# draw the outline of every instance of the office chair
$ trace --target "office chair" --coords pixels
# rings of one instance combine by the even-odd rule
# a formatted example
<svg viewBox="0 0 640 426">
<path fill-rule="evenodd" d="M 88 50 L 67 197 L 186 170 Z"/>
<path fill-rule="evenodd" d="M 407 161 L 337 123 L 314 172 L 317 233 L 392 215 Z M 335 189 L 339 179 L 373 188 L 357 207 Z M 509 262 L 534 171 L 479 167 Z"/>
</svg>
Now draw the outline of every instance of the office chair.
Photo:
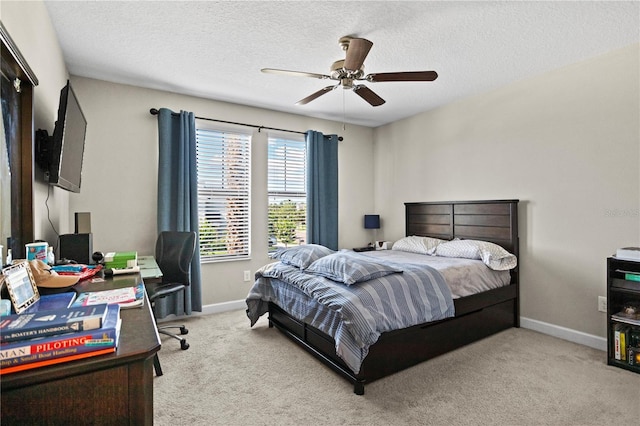
<svg viewBox="0 0 640 426">
<path fill-rule="evenodd" d="M 179 292 L 184 292 L 190 284 L 190 266 L 195 252 L 196 236 L 195 232 L 164 231 L 159 234 L 156 242 L 155 259 L 162 273 L 162 279 L 160 283 L 146 286 L 149 300 L 153 309 L 157 300 Z M 185 350 L 189 348 L 187 340 L 179 336 L 187 334 L 189 330 L 183 325 L 178 326 L 164 326 L 158 327 L 158 332 L 180 341 L 181 349 Z M 162 372 L 157 354 L 154 359 L 154 365 L 157 376 L 161 376 Z M 167 329 L 178 328 L 180 331 L 180 335 L 172 333 Z"/>
</svg>

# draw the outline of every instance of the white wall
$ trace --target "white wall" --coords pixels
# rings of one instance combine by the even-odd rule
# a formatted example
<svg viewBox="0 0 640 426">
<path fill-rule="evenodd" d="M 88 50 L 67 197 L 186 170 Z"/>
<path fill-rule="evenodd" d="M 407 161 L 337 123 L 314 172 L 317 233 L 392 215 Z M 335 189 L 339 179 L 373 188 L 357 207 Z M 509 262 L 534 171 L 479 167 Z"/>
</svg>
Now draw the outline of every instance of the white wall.
<svg viewBox="0 0 640 426">
<path fill-rule="evenodd" d="M 639 48 L 638 44 L 520 82 L 376 129 L 374 134 L 376 167 L 381 172 L 375 175 L 376 210 L 388 220 L 383 230 L 386 239 L 396 239 L 404 233 L 403 202 L 520 198 L 521 316 L 605 337 L 605 314 L 597 311 L 597 295 L 606 296 L 606 259 L 620 246 L 640 246 L 640 131 Z"/>
</svg>

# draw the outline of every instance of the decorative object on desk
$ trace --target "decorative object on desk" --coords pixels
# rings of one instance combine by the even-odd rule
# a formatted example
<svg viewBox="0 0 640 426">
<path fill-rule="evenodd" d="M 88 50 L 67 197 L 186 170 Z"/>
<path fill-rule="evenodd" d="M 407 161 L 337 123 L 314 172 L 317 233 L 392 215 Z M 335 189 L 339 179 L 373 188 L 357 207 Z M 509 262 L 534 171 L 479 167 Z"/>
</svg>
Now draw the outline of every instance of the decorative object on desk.
<svg viewBox="0 0 640 426">
<path fill-rule="evenodd" d="M 60 289 L 66 289 L 71 287 L 79 281 L 78 277 L 74 275 L 61 275 L 44 262 L 41 260 L 33 260 L 29 262 L 30 267 L 36 282 L 37 287 L 41 288 Z"/>
<path fill-rule="evenodd" d="M 380 216 L 378 215 L 372 215 L 366 214 L 368 215 L 364 215 L 364 228 L 367 229 L 372 229 L 376 230 L 380 228 Z M 376 241 L 377 231 L 374 231 L 374 237 L 372 241 Z M 369 247 L 370 246 L 374 245 L 371 243 L 369 243 Z"/>
<path fill-rule="evenodd" d="M 616 249 L 616 258 L 640 262 L 640 247 L 627 247 L 623 248 Z"/>
<path fill-rule="evenodd" d="M 108 305 L 102 328 L 93 330 L 28 340 L 2 344 L 0 348 L 0 375 L 74 360 L 114 352 L 118 345 L 121 325 L 120 310 L 120 305 Z"/>
<path fill-rule="evenodd" d="M 144 302 L 144 283 L 139 283 L 134 287 L 126 287 L 115 289 L 79 293 L 71 307 L 84 306 L 90 306 L 103 303 L 112 304 L 118 304 L 121 309 L 143 306 Z"/>
<path fill-rule="evenodd" d="M 5 316 L 0 321 L 0 342 L 5 343 L 61 334 L 101 328 L 107 311 L 107 304 L 87 306 L 30 312 Z"/>
<path fill-rule="evenodd" d="M 23 261 L 11 266 L 6 267 L 2 271 L 5 279 L 4 282 L 6 286 L 15 312 L 21 313 L 38 300 L 40 297 L 33 274 L 28 262 Z"/>
<path fill-rule="evenodd" d="M 47 250 L 47 259 L 46 263 L 50 266 L 56 265 L 55 264 L 55 255 L 53 251 L 53 247 L 51 246 L 49 246 Z"/>
<path fill-rule="evenodd" d="M 41 241 L 25 244 L 26 256 L 27 260 L 32 260 L 37 259 L 46 262 L 47 258 L 48 247 L 48 243 Z"/>
</svg>

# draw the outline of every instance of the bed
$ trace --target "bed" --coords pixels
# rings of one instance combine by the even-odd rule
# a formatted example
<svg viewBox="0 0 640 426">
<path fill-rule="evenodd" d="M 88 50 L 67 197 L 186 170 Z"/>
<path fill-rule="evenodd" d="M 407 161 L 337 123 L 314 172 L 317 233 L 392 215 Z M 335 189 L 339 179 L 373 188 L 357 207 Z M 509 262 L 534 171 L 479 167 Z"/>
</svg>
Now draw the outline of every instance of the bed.
<svg viewBox="0 0 640 426">
<path fill-rule="evenodd" d="M 503 285 L 473 294 L 452 298 L 452 309 L 435 320 L 382 332 L 375 336 L 375 342 L 369 346 L 361 362 L 355 367 L 343 353 L 337 353 L 335 334 L 328 332 L 326 325 L 320 326 L 308 315 L 301 314 L 295 306 L 305 309 L 314 302 L 306 299 L 297 300 L 296 290 L 279 297 L 291 298 L 281 301 L 259 296 L 252 290 L 247 300 L 248 308 L 247 313 L 252 322 L 261 314 L 254 307 L 258 302 L 263 305 L 262 311 L 268 311 L 269 327 L 274 327 L 329 367 L 352 383 L 356 394 L 363 395 L 366 384 L 509 328 L 519 326 L 519 267 L 515 266 L 506 272 Z M 519 259 L 517 200 L 483 200 L 477 201 L 434 202 L 405 203 L 406 236 L 417 236 L 445 240 L 464 240 L 485 241 L 498 245 Z M 286 269 L 281 269 L 278 275 L 273 275 L 273 282 L 282 285 L 279 279 Z M 379 254 L 370 252 L 369 257 L 374 257 Z M 409 275 L 406 268 L 403 275 Z"/>
</svg>

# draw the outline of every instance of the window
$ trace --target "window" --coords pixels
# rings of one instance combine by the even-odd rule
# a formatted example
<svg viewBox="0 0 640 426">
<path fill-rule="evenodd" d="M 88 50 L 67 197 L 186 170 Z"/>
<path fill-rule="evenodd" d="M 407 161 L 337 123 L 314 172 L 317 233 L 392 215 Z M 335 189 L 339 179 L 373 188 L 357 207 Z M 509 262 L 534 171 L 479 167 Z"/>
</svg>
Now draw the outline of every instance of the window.
<svg viewBox="0 0 640 426">
<path fill-rule="evenodd" d="M 201 262 L 247 258 L 250 253 L 250 150 L 251 135 L 242 133 L 203 129 L 196 129 L 197 157 L 199 234 Z"/>
<path fill-rule="evenodd" d="M 304 244 L 306 239 L 306 144 L 303 136 L 298 138 L 292 137 L 283 138 L 270 135 L 268 139 L 268 197 L 269 201 L 268 214 L 269 240 L 268 238 L 269 252 L 279 247 Z"/>
</svg>

